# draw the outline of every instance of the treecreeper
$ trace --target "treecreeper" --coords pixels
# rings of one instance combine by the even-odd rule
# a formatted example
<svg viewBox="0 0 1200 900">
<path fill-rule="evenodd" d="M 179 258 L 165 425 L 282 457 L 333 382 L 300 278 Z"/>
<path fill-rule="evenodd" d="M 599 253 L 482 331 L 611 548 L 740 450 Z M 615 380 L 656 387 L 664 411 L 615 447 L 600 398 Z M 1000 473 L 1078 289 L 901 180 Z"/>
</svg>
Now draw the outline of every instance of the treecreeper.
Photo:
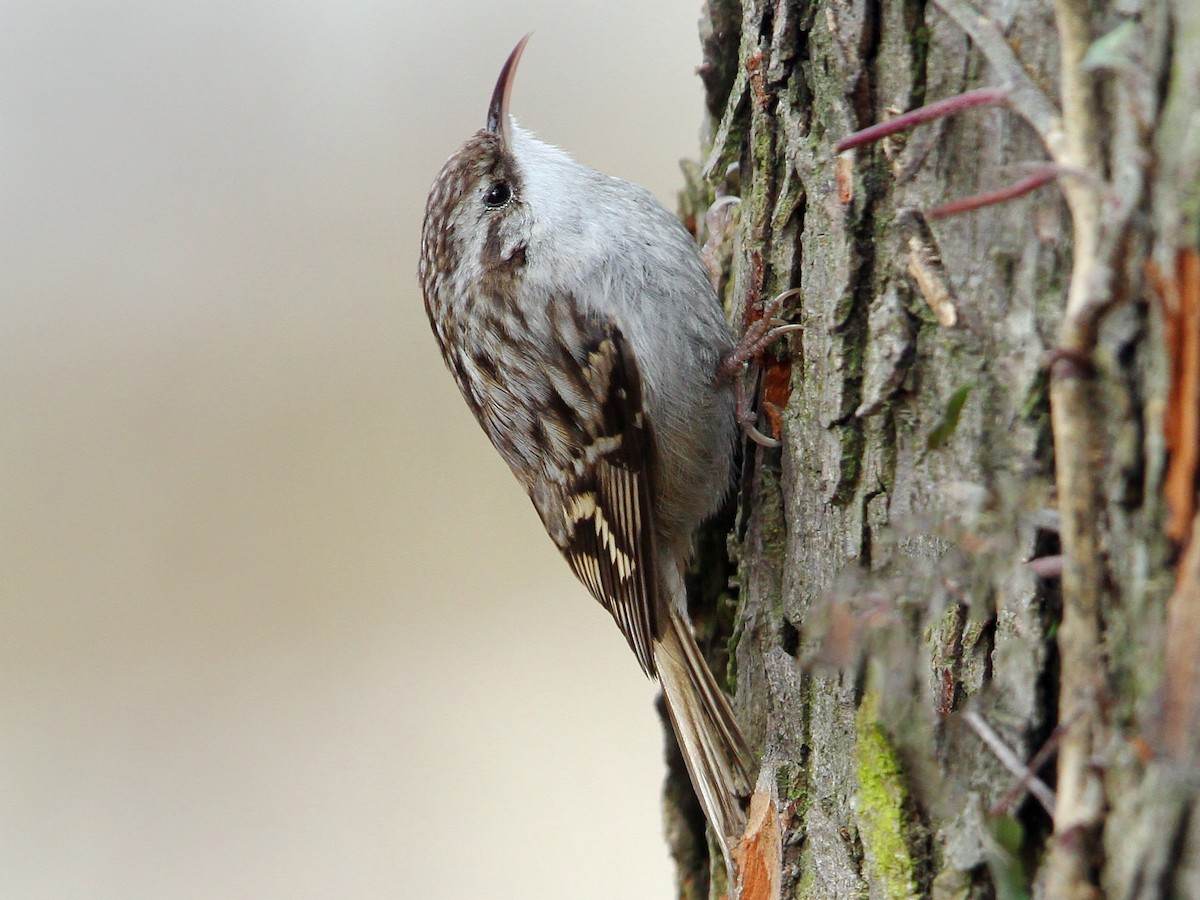
<svg viewBox="0 0 1200 900">
<path fill-rule="evenodd" d="M 419 275 L 429 321 L 448 368 L 473 414 L 533 502 L 546 530 L 579 580 L 611 614 L 647 675 L 657 678 L 698 799 L 732 873 L 731 849 L 743 832 L 756 764 L 728 703 L 696 644 L 688 616 L 684 574 L 696 528 L 721 505 L 730 484 L 740 426 L 735 381 L 727 372 L 765 342 L 759 333 L 752 348 L 734 338 L 691 233 L 645 189 L 588 168 L 520 127 L 509 114 L 509 96 L 527 35 L 505 61 L 488 108 L 486 124 L 450 157 L 432 184 L 424 214 Z"/>
</svg>

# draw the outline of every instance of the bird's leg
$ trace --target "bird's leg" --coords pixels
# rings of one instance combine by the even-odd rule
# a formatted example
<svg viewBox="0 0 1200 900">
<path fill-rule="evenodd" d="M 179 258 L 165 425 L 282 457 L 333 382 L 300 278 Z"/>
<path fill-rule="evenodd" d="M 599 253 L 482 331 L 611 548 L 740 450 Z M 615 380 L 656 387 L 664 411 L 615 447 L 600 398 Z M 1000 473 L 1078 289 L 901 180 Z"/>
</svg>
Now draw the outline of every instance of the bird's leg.
<svg viewBox="0 0 1200 900">
<path fill-rule="evenodd" d="M 757 359 L 768 346 L 786 334 L 802 330 L 803 326 L 787 322 L 776 315 L 785 300 L 800 293 L 799 289 L 791 289 L 780 294 L 764 306 L 761 317 L 749 324 L 738 344 L 722 358 L 718 365 L 717 383 L 732 380 L 735 392 L 735 409 L 737 420 L 751 440 L 765 447 L 778 447 L 781 442 L 762 433 L 756 426 L 756 415 L 751 405 L 743 375 L 751 362 Z M 765 403 L 778 413 L 780 408 L 775 404 Z"/>
<path fill-rule="evenodd" d="M 753 321 L 747 326 L 739 343 L 732 351 L 724 356 L 718 367 L 718 379 L 723 380 L 733 377 L 742 372 L 749 361 L 758 357 L 773 342 L 788 333 L 802 330 L 803 326 L 787 322 L 775 316 L 784 300 L 799 294 L 801 289 L 793 288 L 780 294 L 764 306 L 761 317 Z"/>
<path fill-rule="evenodd" d="M 789 332 L 801 330 L 802 326 L 788 323 L 776 315 L 785 300 L 799 293 L 797 288 L 782 293 L 766 304 L 757 318 L 747 324 L 739 343 L 720 360 L 717 367 L 716 383 L 732 381 L 735 394 L 735 416 L 749 439 L 765 447 L 778 447 L 781 442 L 762 433 L 756 426 L 756 415 L 744 376 L 751 362 L 757 360 L 769 345 Z M 704 216 L 708 236 L 700 254 L 714 290 L 719 290 L 727 261 L 721 258 L 726 255 L 733 220 L 732 211 L 742 201 L 734 196 L 725 196 L 716 200 Z M 748 315 L 757 306 L 761 293 L 763 274 L 761 256 L 756 253 L 751 258 L 751 285 L 745 305 Z M 774 421 L 779 422 L 780 406 L 764 399 L 763 406 Z"/>
<path fill-rule="evenodd" d="M 728 262 L 727 255 L 727 247 L 734 218 L 732 212 L 734 207 L 741 203 L 740 197 L 728 195 L 719 198 L 709 207 L 704 217 L 707 238 L 700 251 L 701 258 L 709 275 L 710 282 L 715 290 L 719 292 L 724 269 Z"/>
<path fill-rule="evenodd" d="M 735 399 L 735 414 L 738 422 L 749 439 L 763 447 L 774 448 L 782 446 L 779 440 L 762 433 L 757 427 L 757 415 L 751 404 L 744 380 L 737 377 L 734 381 Z M 765 406 L 777 412 L 782 412 L 776 404 L 764 403 Z"/>
</svg>

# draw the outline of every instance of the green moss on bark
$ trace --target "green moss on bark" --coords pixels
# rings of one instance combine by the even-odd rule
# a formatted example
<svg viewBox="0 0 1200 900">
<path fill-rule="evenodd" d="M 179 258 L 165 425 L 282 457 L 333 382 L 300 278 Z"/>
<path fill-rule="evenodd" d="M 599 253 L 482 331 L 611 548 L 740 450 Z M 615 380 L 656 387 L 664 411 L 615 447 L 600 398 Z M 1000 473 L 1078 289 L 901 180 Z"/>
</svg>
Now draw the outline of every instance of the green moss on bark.
<svg viewBox="0 0 1200 900">
<path fill-rule="evenodd" d="M 904 831 L 909 797 L 899 759 L 879 720 L 879 695 L 872 691 L 864 696 L 857 713 L 855 759 L 858 778 L 858 790 L 855 800 L 858 829 L 865 855 L 866 873 L 873 888 L 872 895 L 894 900 L 913 900 L 920 896 L 916 881 L 916 865 Z"/>
</svg>

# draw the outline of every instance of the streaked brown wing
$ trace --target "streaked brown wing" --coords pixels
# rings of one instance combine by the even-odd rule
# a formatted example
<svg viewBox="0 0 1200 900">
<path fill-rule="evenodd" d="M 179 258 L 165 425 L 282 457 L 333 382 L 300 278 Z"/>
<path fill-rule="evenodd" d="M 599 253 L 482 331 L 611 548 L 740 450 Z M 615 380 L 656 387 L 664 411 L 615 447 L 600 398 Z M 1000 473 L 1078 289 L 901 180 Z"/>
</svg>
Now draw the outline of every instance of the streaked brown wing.
<svg viewBox="0 0 1200 900">
<path fill-rule="evenodd" d="M 578 578 L 614 618 L 648 676 L 655 674 L 651 644 L 655 631 L 657 580 L 652 504 L 655 457 L 654 437 L 642 407 L 643 391 L 637 365 L 617 325 L 610 323 L 591 323 L 586 356 L 579 359 L 583 383 L 598 404 L 599 414 L 594 421 L 590 436 L 562 490 L 561 505 L 565 527 L 558 546 Z"/>
</svg>

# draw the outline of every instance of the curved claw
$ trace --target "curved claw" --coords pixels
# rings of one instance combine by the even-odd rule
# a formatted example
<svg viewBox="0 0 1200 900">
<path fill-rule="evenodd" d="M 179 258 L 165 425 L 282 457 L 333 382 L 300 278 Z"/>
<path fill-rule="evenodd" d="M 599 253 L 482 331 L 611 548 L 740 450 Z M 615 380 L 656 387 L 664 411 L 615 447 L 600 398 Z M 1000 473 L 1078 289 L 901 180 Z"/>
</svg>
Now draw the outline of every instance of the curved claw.
<svg viewBox="0 0 1200 900">
<path fill-rule="evenodd" d="M 780 324 L 773 325 L 767 336 L 773 340 L 787 333 L 802 331 L 804 326 L 798 323 L 788 323 L 783 320 L 771 320 Z"/>
<path fill-rule="evenodd" d="M 776 448 L 781 446 L 781 442 L 764 434 L 756 427 L 756 415 L 751 409 L 744 382 L 740 378 L 734 380 L 735 406 L 735 418 L 749 439 L 755 443 L 767 448 Z"/>
<path fill-rule="evenodd" d="M 763 447 L 771 449 L 781 447 L 782 445 L 781 441 L 767 436 L 757 429 L 755 425 L 742 422 L 744 431 L 749 439 Z"/>
<path fill-rule="evenodd" d="M 711 233 L 718 226 L 717 217 L 726 207 L 737 205 L 742 202 L 741 198 L 735 195 L 726 195 L 715 200 L 709 207 L 705 213 L 704 217 L 705 223 Z"/>
<path fill-rule="evenodd" d="M 779 448 L 782 442 L 761 432 L 757 427 L 753 416 L 748 414 L 738 416 L 739 423 L 748 438 L 755 443 L 767 448 Z"/>
<path fill-rule="evenodd" d="M 764 305 L 763 314 L 763 318 L 769 318 L 774 316 L 785 300 L 798 295 L 802 292 L 802 288 L 793 288 L 781 293 Z"/>
</svg>

